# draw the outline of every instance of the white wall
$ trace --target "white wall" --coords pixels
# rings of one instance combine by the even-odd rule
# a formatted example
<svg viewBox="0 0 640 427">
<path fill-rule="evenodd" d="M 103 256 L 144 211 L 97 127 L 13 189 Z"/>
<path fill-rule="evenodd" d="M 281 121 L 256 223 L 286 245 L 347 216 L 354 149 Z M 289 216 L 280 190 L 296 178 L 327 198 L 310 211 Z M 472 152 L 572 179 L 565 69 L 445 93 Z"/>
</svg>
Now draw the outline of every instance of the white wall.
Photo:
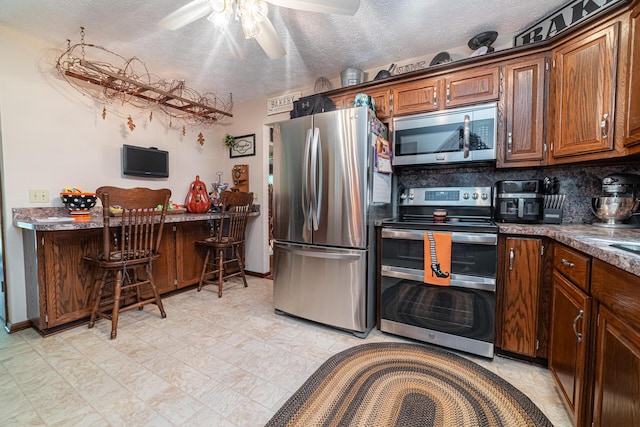
<svg viewBox="0 0 640 427">
<path fill-rule="evenodd" d="M 152 188 L 166 187 L 172 190 L 172 201 L 182 204 L 196 173 L 209 187 L 217 178 L 215 171 L 224 171 L 223 180 L 230 182 L 232 165 L 238 163 L 250 163 L 250 190 L 256 193 L 258 204 L 266 200 L 266 179 L 260 176 L 265 170 L 261 140 L 262 119 L 253 126 L 250 121 L 235 119 L 241 112 L 233 111 L 235 117 L 213 127 L 186 126 L 186 136 L 178 129 L 169 129 L 166 115 L 156 110 L 149 122 L 149 112 L 125 106 L 106 107 L 118 110 L 119 114 L 108 112 L 105 120 L 101 116 L 103 106 L 82 95 L 61 79 L 55 67 L 55 62 L 61 51 L 23 34 L 0 26 L 0 96 L 3 193 L 8 321 L 15 323 L 27 320 L 23 252 L 21 231 L 12 224 L 11 208 L 29 207 L 63 206 L 57 195 L 64 186 L 74 186 L 90 192 L 102 185 L 113 185 L 125 187 L 144 186 Z M 138 179 L 121 176 L 120 152 L 123 143 L 147 147 L 154 146 L 170 152 L 170 175 L 168 179 Z M 266 244 L 266 213 L 252 222 L 247 253 L 247 269 L 263 273 L 269 270 L 263 261 Z M 222 137 L 226 131 L 236 135 L 255 132 L 259 130 L 256 156 L 230 160 L 228 151 L 222 144 Z M 49 189 L 50 202 L 39 204 L 28 203 L 28 189 Z M 133 132 L 128 129 L 126 117 L 130 113 L 137 127 Z M 206 142 L 202 146 L 196 141 L 199 132 L 203 133 Z M 202 92 L 207 88 L 193 88 Z"/>
</svg>

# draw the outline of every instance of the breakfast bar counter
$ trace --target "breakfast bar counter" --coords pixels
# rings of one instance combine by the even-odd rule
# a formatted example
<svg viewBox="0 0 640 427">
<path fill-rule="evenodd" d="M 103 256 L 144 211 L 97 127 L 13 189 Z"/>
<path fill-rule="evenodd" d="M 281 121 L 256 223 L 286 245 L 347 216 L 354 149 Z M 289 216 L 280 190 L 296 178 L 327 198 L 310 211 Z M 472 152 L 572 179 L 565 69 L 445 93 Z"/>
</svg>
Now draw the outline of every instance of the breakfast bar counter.
<svg viewBox="0 0 640 427">
<path fill-rule="evenodd" d="M 98 253 L 101 247 L 103 222 L 100 208 L 93 209 L 90 221 L 75 221 L 66 208 L 50 207 L 46 208 L 13 208 L 13 224 L 22 230 L 28 318 L 36 330 L 46 335 L 87 320 L 90 313 L 90 302 L 93 298 L 93 273 L 83 261 L 83 256 L 92 253 Z M 213 220 L 220 218 L 220 213 L 208 213 L 199 214 L 179 213 L 167 215 L 159 251 L 161 256 L 154 264 L 154 275 L 159 293 L 165 294 L 179 290 L 198 283 L 204 260 L 204 252 L 196 248 L 195 241 L 210 235 Z M 261 215 L 257 205 L 256 210 L 249 214 L 250 218 Z"/>
<path fill-rule="evenodd" d="M 91 210 L 91 219 L 88 221 L 77 221 L 69 214 L 69 210 L 63 207 L 51 207 L 47 208 L 12 208 L 13 220 L 13 224 L 19 228 L 40 231 L 58 231 L 103 228 L 102 210 L 97 208 Z M 165 224 L 174 223 L 215 220 L 220 218 L 220 213 L 216 212 L 196 213 L 184 213 L 182 210 L 177 213 L 173 213 L 169 210 L 166 215 Z M 259 206 L 255 205 L 254 212 L 250 213 L 249 216 L 259 216 Z"/>
</svg>

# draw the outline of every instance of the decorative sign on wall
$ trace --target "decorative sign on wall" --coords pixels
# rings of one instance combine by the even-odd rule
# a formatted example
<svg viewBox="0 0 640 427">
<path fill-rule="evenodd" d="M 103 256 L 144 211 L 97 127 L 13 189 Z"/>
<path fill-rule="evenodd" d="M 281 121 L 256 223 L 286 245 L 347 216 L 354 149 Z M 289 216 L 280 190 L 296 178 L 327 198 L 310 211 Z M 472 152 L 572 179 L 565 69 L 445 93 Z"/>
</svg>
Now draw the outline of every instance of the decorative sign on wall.
<svg viewBox="0 0 640 427">
<path fill-rule="evenodd" d="M 271 115 L 283 112 L 291 111 L 293 107 L 293 102 L 301 98 L 301 91 L 296 91 L 298 92 L 293 92 L 276 97 L 267 99 L 267 115 Z"/>
<path fill-rule="evenodd" d="M 245 135 L 237 137 L 234 137 L 235 143 L 230 149 L 230 157 L 232 158 L 250 156 L 254 156 L 256 153 L 256 148 L 255 133 L 250 135 Z"/>
<path fill-rule="evenodd" d="M 520 46 L 527 45 L 532 43 L 546 40 L 583 21 L 597 14 L 615 4 L 628 1 L 629 0 L 574 0 L 543 19 L 514 37 L 514 46 Z"/>
</svg>

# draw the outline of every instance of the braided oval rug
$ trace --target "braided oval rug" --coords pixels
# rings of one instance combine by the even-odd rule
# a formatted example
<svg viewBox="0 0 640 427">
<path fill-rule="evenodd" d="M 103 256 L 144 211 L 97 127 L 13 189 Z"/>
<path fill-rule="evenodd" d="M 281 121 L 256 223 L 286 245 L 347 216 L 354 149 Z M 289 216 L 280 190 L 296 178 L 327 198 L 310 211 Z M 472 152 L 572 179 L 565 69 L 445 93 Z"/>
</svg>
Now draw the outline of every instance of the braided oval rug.
<svg viewBox="0 0 640 427">
<path fill-rule="evenodd" d="M 416 344 L 394 343 L 372 343 L 354 347 L 333 356 L 325 362 L 275 414 L 266 426 L 457 426 L 553 426 L 550 422 L 528 397 L 497 375 L 465 358 L 438 348 Z"/>
</svg>

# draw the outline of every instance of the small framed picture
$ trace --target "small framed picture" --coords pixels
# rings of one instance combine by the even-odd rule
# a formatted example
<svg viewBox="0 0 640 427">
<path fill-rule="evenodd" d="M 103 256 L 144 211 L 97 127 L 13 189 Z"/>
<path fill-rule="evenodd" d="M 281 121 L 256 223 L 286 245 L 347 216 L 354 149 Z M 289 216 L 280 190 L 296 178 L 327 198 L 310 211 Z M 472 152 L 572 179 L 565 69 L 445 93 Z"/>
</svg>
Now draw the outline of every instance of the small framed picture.
<svg viewBox="0 0 640 427">
<path fill-rule="evenodd" d="M 256 149 L 255 134 L 234 137 L 235 144 L 230 150 L 230 157 L 233 158 L 249 156 L 253 156 L 256 155 Z"/>
</svg>

